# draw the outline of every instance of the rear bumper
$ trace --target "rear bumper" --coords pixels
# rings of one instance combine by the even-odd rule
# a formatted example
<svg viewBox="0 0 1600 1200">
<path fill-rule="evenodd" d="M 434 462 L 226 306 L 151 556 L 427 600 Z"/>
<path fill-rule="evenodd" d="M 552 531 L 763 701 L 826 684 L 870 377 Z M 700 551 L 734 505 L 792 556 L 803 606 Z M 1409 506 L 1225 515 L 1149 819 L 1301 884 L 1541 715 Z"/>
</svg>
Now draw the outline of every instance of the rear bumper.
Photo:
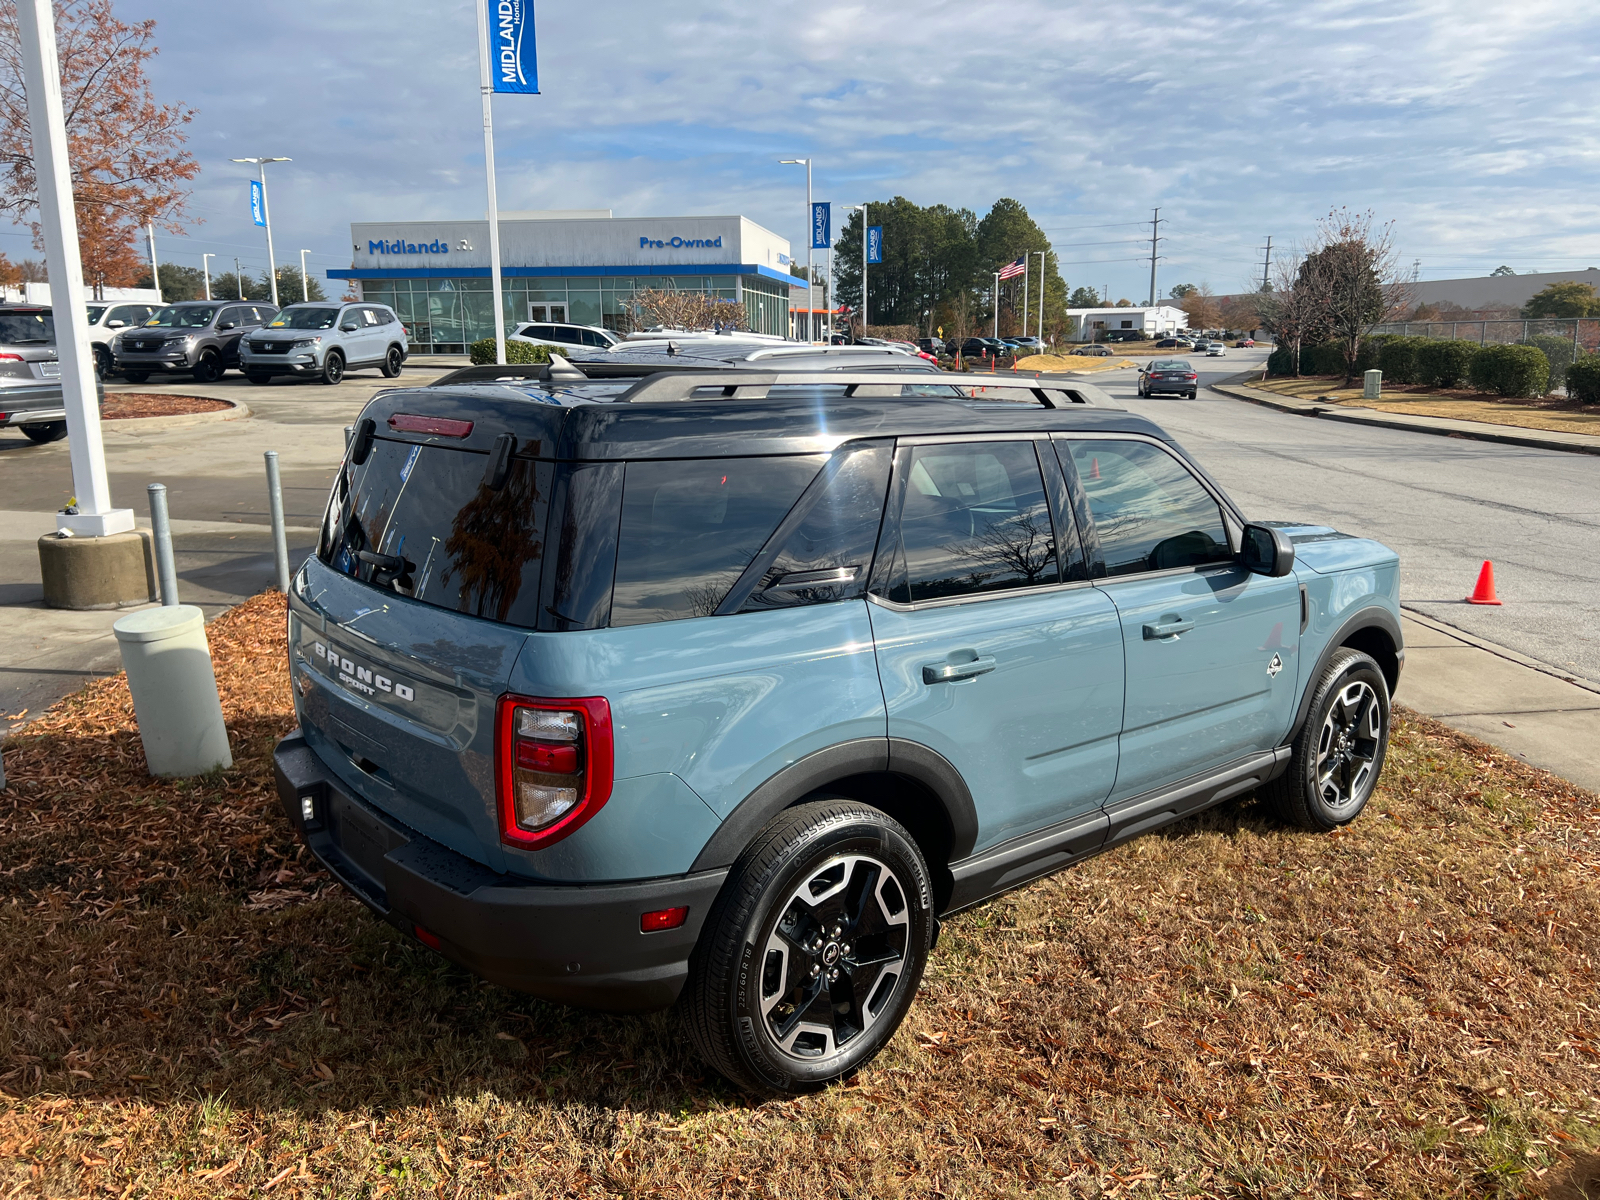
<svg viewBox="0 0 1600 1200">
<path fill-rule="evenodd" d="M 352 796 L 296 731 L 280 741 L 273 754 L 277 788 L 285 813 L 320 864 L 375 912 L 409 936 L 420 937 L 418 927 L 436 941 L 439 953 L 491 982 L 558 1002 L 613 1011 L 648 1011 L 671 1006 L 682 989 L 699 931 L 728 871 L 722 870 L 622 884 L 566 885 L 535 883 L 495 872 L 403 826 Z M 640 933 L 641 913 L 687 904 L 688 921 L 675 931 Z M 311 798 L 315 819 L 303 820 L 302 799 Z"/>
<path fill-rule="evenodd" d="M 0 427 L 13 427 L 66 420 L 62 385 L 56 381 L 49 382 L 10 387 L 0 387 Z M 97 382 L 97 392 L 102 404 L 104 400 L 104 387 Z"/>
</svg>

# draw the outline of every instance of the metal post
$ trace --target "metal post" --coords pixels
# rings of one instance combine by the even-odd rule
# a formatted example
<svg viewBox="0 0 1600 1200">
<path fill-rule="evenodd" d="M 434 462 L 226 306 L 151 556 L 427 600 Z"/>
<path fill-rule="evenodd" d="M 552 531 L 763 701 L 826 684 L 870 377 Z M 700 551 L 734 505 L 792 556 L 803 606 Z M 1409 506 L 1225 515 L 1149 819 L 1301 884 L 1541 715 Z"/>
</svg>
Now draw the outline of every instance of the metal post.
<svg viewBox="0 0 1600 1200">
<path fill-rule="evenodd" d="M 177 606 L 179 602 L 169 516 L 166 485 L 159 483 L 150 483 L 147 488 L 151 517 L 155 560 L 162 606 Z"/>
<path fill-rule="evenodd" d="M 288 593 L 290 576 L 278 456 L 277 451 L 265 451 L 265 459 L 269 496 L 269 507 L 273 538 L 277 588 L 281 592 Z"/>
<path fill-rule="evenodd" d="M 993 329 L 991 337 L 998 338 L 998 298 L 999 272 L 993 272 L 994 281 L 991 292 Z"/>
<path fill-rule="evenodd" d="M 1031 264 L 1031 254 L 1024 253 L 1024 266 L 1023 303 L 1021 317 L 1021 335 L 1026 336 L 1027 327 L 1028 307 L 1031 293 L 1029 271 Z"/>
<path fill-rule="evenodd" d="M 203 253 L 202 257 L 203 261 L 204 286 L 205 294 L 205 298 L 208 302 L 212 299 L 211 295 L 209 269 L 209 258 L 219 255 L 212 253 Z"/>
<path fill-rule="evenodd" d="M 245 299 L 242 284 L 242 275 L 239 258 L 235 255 L 234 259 L 235 265 L 235 275 L 236 285 L 238 292 L 238 299 L 242 300 Z"/>
<path fill-rule="evenodd" d="M 309 288 L 308 279 L 306 271 L 306 255 L 311 251 L 303 249 L 299 251 L 301 268 L 302 282 L 303 301 L 309 303 Z"/>
<path fill-rule="evenodd" d="M 1040 290 L 1038 312 L 1038 336 L 1042 350 L 1043 344 L 1043 328 L 1045 297 L 1046 252 L 1036 252 L 1041 259 L 1040 280 Z"/>
<path fill-rule="evenodd" d="M 279 303 L 275 266 L 270 224 L 270 209 L 268 204 L 267 187 L 265 176 L 265 162 L 258 163 L 258 169 L 262 192 L 262 205 L 269 264 L 268 272 L 270 283 L 272 304 L 276 307 Z"/>
<path fill-rule="evenodd" d="M 1486 343 L 1486 331 L 1487 321 L 1480 321 L 1480 347 L 1483 347 Z"/>
<path fill-rule="evenodd" d="M 153 222 L 147 222 L 147 242 L 150 261 L 153 285 L 157 293 L 158 303 L 164 303 L 160 283 L 153 228 Z"/>
<path fill-rule="evenodd" d="M 492 88 L 487 23 L 488 4 L 480 0 L 476 4 L 479 69 L 486 170 L 491 283 L 497 364 L 504 365 L 506 360 L 497 200 L 492 122 Z"/>
<path fill-rule="evenodd" d="M 51 282 L 62 390 L 77 513 L 58 513 L 57 525 L 78 534 L 98 537 L 130 531 L 134 528 L 132 509 L 113 509 L 103 450 L 95 372 L 89 344 L 87 310 L 69 162 L 52 0 L 20 0 L 16 5 L 36 181 L 39 221 Z"/>
<path fill-rule="evenodd" d="M 344 429 L 345 446 L 347 451 L 353 438 L 355 430 L 355 425 L 346 425 Z"/>
<path fill-rule="evenodd" d="M 863 235 L 862 286 L 862 338 L 867 337 L 868 315 L 868 245 L 869 237 L 868 228 L 869 216 L 867 203 L 861 204 Z"/>
<path fill-rule="evenodd" d="M 812 231 L 813 214 L 812 163 L 810 158 L 806 159 L 807 180 L 807 262 L 808 296 L 807 322 L 808 342 L 816 343 L 815 315 L 814 248 L 814 235 Z"/>
</svg>

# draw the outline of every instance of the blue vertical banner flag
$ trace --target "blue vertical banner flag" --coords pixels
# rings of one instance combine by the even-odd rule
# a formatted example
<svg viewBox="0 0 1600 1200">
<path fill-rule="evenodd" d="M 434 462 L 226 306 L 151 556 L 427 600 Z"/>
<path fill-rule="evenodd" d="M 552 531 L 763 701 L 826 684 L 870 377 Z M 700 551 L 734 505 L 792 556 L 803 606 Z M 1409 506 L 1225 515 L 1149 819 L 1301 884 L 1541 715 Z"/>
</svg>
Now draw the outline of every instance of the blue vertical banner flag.
<svg viewBox="0 0 1600 1200">
<path fill-rule="evenodd" d="M 883 243 L 883 233 L 882 226 L 869 226 L 867 230 L 867 260 L 869 264 L 880 264 L 884 261 L 882 257 Z"/>
<path fill-rule="evenodd" d="M 812 226 L 811 249 L 828 249 L 831 245 L 831 202 L 817 202 L 812 204 Z"/>
<path fill-rule="evenodd" d="M 491 75 L 494 93 L 535 94 L 539 92 L 537 67 L 534 10 L 532 0 L 478 0 L 488 6 Z"/>
<path fill-rule="evenodd" d="M 250 194 L 250 209 L 253 222 L 256 226 L 265 227 L 266 221 L 264 198 L 262 185 L 258 180 L 249 182 Z"/>
</svg>

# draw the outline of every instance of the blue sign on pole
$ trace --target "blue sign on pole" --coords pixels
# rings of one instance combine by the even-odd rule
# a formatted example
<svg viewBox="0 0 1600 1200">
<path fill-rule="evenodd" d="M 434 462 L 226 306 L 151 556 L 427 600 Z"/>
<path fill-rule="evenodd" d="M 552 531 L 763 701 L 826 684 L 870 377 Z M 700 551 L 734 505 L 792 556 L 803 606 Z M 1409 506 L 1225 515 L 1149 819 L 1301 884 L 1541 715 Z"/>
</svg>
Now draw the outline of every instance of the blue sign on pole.
<svg viewBox="0 0 1600 1200">
<path fill-rule="evenodd" d="M 881 264 L 883 260 L 882 256 L 883 244 L 883 231 L 881 226 L 870 226 L 867 230 L 867 260 L 869 264 Z"/>
<path fill-rule="evenodd" d="M 491 71 L 494 93 L 535 94 L 539 92 L 537 68 L 534 11 L 532 0 L 478 0 L 488 5 Z"/>
<path fill-rule="evenodd" d="M 258 181 L 250 181 L 250 207 L 253 223 L 257 226 L 265 227 L 266 221 L 264 198 L 262 184 Z"/>
<path fill-rule="evenodd" d="M 812 204 L 812 230 L 811 249 L 828 249 L 831 244 L 831 202 L 817 202 Z"/>
</svg>

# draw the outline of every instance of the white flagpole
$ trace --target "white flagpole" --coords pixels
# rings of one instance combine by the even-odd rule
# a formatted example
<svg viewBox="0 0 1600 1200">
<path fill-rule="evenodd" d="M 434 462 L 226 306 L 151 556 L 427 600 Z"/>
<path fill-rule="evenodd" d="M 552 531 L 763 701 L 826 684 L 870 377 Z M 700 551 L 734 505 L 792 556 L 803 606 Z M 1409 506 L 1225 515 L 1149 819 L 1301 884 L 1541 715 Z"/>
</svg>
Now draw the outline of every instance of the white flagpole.
<svg viewBox="0 0 1600 1200">
<path fill-rule="evenodd" d="M 83 535 L 104 536 L 130 531 L 135 527 L 132 509 L 113 509 L 103 449 L 98 396 L 88 336 L 87 309 L 69 165 L 52 0 L 18 0 L 17 11 L 36 178 L 40 224 L 50 277 L 62 387 L 77 512 L 57 514 L 57 526 Z"/>
<path fill-rule="evenodd" d="M 474 0 L 477 13 L 478 43 L 486 169 L 492 292 L 497 364 L 504 365 L 506 360 L 499 235 L 492 124 L 492 88 L 488 42 L 487 13 L 488 0 Z"/>
</svg>

